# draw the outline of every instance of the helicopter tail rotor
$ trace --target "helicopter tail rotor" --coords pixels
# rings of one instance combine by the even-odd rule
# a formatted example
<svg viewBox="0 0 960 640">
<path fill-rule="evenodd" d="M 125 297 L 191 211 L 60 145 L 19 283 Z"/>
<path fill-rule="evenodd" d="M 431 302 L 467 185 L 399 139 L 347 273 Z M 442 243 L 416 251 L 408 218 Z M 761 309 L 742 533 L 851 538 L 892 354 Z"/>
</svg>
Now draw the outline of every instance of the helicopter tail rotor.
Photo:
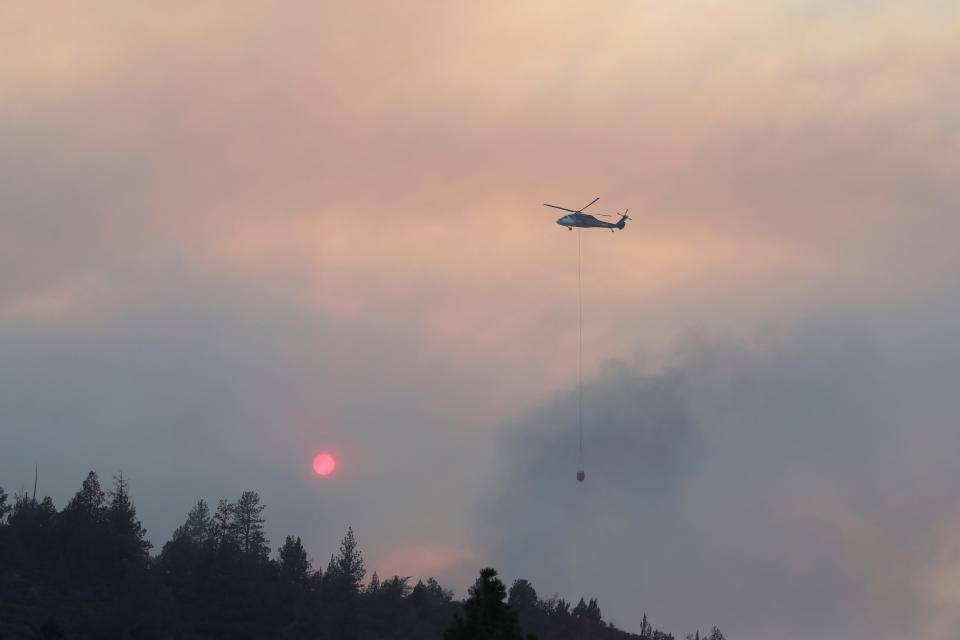
<svg viewBox="0 0 960 640">
<path fill-rule="evenodd" d="M 598 216 L 611 217 L 618 216 L 622 219 L 631 220 L 633 218 L 628 215 L 628 209 L 621 213 L 618 212 L 614 214 L 600 213 L 594 213 L 593 215 Z"/>
</svg>

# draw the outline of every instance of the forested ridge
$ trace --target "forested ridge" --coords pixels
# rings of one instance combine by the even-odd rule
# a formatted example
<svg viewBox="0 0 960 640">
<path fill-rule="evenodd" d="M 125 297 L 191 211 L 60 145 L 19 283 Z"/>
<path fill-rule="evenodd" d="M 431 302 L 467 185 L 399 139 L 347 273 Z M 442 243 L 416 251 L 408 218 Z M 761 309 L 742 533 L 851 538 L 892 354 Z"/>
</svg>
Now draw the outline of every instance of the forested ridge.
<svg viewBox="0 0 960 640">
<path fill-rule="evenodd" d="M 522 640 L 531 636 L 544 640 L 673 640 L 675 636 L 653 628 L 645 618 L 636 634 L 622 631 L 603 619 L 597 599 L 580 599 L 576 605 L 556 596 L 541 598 L 528 580 L 516 580 L 508 590 L 492 568 L 482 569 L 464 602 L 432 578 L 414 583 L 410 577 L 369 575 L 353 531 L 350 527 L 324 570 L 314 564 L 298 537 L 290 535 L 274 550 L 264 535 L 264 505 L 255 491 L 244 492 L 237 501 L 220 500 L 213 509 L 201 498 L 157 554 L 137 517 L 127 478 L 115 476 L 111 490 L 104 490 L 96 473 L 91 471 L 66 506 L 58 511 L 50 497 L 39 499 L 23 491 L 11 497 L 0 487 L 0 640 L 71 638 L 84 639 L 184 639 L 449 640 Z M 703 639 L 724 640 L 716 627 Z M 686 637 L 700 639 L 699 632 Z"/>
</svg>

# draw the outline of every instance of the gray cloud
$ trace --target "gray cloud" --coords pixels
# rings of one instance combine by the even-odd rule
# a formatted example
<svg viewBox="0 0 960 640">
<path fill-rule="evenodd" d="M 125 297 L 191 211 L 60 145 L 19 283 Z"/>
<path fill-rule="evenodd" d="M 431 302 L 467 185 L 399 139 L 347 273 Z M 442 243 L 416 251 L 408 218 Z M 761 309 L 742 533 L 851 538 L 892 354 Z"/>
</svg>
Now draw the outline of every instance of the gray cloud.
<svg viewBox="0 0 960 640">
<path fill-rule="evenodd" d="M 906 397 L 899 372 L 904 363 L 891 357 L 883 339 L 866 323 L 848 320 L 806 322 L 790 330 L 768 331 L 751 342 L 687 338 L 669 366 L 651 372 L 617 361 L 584 385 L 587 482 L 576 484 L 576 393 L 568 391 L 507 425 L 501 441 L 503 461 L 495 496 L 479 513 L 490 555 L 514 574 L 569 595 L 597 595 L 613 619 L 630 628 L 646 609 L 662 626 L 683 633 L 716 624 L 736 638 L 932 637 L 928 595 L 919 586 L 930 569 L 925 551 L 943 543 L 936 533 L 950 522 L 943 500 L 960 475 L 957 469 L 915 455 L 928 437 L 942 438 L 949 426 L 931 418 L 919 423 L 910 417 L 913 398 Z M 937 407 L 957 406 L 954 398 L 940 396 Z"/>
</svg>

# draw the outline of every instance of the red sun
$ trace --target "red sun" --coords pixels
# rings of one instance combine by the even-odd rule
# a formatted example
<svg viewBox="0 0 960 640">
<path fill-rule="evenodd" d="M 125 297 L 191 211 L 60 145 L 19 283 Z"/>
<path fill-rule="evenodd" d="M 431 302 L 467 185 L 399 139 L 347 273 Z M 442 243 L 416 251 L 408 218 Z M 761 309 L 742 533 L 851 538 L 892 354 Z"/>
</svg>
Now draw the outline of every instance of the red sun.
<svg viewBox="0 0 960 640">
<path fill-rule="evenodd" d="M 326 453 L 320 453 L 313 458 L 313 469 L 315 473 L 321 476 L 328 476 L 335 470 L 336 463 L 333 457 Z"/>
</svg>

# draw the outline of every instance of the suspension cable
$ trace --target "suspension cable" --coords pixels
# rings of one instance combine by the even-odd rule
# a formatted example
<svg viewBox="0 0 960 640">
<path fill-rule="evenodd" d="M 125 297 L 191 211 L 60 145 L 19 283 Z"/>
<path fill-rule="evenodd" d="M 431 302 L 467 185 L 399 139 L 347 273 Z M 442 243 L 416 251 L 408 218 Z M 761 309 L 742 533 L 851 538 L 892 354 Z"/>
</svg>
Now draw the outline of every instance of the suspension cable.
<svg viewBox="0 0 960 640">
<path fill-rule="evenodd" d="M 579 452 L 580 470 L 584 470 L 583 435 L 582 412 L 582 400 L 583 396 L 582 373 L 583 333 L 582 279 L 582 229 L 577 228 L 578 246 L 578 327 L 579 331 L 578 340 L 578 421 L 579 443 Z"/>
</svg>

